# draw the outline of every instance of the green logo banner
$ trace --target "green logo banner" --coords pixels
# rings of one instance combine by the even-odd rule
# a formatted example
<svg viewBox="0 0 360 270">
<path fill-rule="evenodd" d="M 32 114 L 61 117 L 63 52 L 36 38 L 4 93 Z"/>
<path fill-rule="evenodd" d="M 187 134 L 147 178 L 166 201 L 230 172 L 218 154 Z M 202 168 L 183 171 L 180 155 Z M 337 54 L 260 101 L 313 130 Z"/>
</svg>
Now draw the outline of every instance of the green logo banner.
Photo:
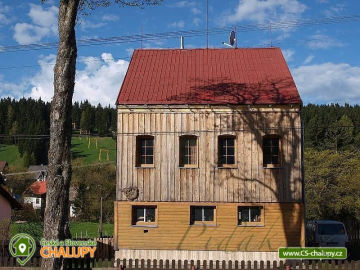
<svg viewBox="0 0 360 270">
<path fill-rule="evenodd" d="M 280 260 L 281 259 L 346 259 L 347 257 L 347 248 L 341 247 L 310 247 L 306 248 L 298 247 L 283 247 L 278 250 Z"/>
<path fill-rule="evenodd" d="M 19 233 L 19 234 L 14 235 L 11 239 L 9 243 L 9 251 L 12 256 L 15 257 L 17 262 L 22 266 L 23 266 L 31 259 L 35 252 L 36 248 L 36 243 L 33 237 L 27 234 L 23 233 Z"/>
</svg>

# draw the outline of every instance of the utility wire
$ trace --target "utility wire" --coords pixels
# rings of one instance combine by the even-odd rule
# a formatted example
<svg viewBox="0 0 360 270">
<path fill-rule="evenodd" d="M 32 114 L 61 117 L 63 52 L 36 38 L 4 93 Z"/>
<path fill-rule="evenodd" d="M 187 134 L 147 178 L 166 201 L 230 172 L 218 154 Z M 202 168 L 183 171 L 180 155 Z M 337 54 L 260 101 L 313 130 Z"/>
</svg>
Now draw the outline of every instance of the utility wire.
<svg viewBox="0 0 360 270">
<path fill-rule="evenodd" d="M 72 166 L 72 168 L 83 168 L 88 167 L 101 166 L 105 166 L 111 164 L 113 164 L 117 161 L 111 161 L 109 162 L 99 163 L 84 165 Z M 29 171 L 23 172 L 19 172 L 15 173 L 3 174 L 6 176 L 12 176 L 19 175 L 32 174 L 41 172 L 45 171 L 44 168 L 43 170 Z"/>
<path fill-rule="evenodd" d="M 116 135 L 125 135 L 129 136 L 138 135 L 154 134 L 159 135 L 174 134 L 209 133 L 216 133 L 239 132 L 250 132 L 256 130 L 306 130 L 306 127 L 296 126 L 293 127 L 289 126 L 278 126 L 274 127 L 262 127 L 243 129 L 221 129 L 193 130 L 171 131 L 154 131 L 132 132 L 117 132 Z M 10 138 L 35 140 L 40 139 L 49 139 L 51 135 L 12 135 L 0 134 L 0 138 Z M 360 125 L 344 125 L 340 126 L 318 126 L 315 128 L 322 129 L 329 129 L 327 130 L 342 128 L 355 128 L 360 127 Z M 72 135 L 72 137 L 81 137 L 102 138 L 97 135 Z M 115 149 L 107 149 L 110 150 L 117 150 Z"/>
<path fill-rule="evenodd" d="M 229 26 L 227 27 L 207 29 L 190 30 L 167 32 L 149 34 L 120 36 L 98 38 L 84 39 L 77 40 L 77 46 L 89 46 L 100 45 L 117 44 L 164 39 L 178 38 L 179 36 L 190 37 L 202 36 L 207 34 L 212 35 L 219 34 L 230 31 L 234 28 Z M 271 22 L 271 26 L 272 30 L 279 29 L 286 29 L 298 27 L 311 26 L 323 24 L 330 24 L 343 23 L 360 20 L 360 15 L 348 15 L 346 16 L 337 16 L 318 18 L 295 20 L 287 21 Z M 50 42 L 48 43 L 38 43 L 23 45 L 13 45 L 0 47 L 0 53 L 37 50 L 58 48 L 58 42 Z M 268 24 L 256 24 L 248 25 L 237 25 L 237 32 L 266 31 L 270 28 Z"/>
<path fill-rule="evenodd" d="M 285 43 L 304 43 L 314 41 L 322 41 L 325 39 L 321 38 L 312 38 L 308 39 L 291 39 L 291 40 L 271 42 L 259 43 L 252 46 L 245 46 L 244 48 L 268 47 L 272 44 L 273 45 L 277 45 Z M 118 56 L 120 57 L 102 58 L 95 58 L 84 60 L 77 61 L 77 64 L 85 63 L 102 62 L 114 60 L 119 60 L 128 61 L 132 58 L 129 56 Z M 1 70 L 17 69 L 22 68 L 35 68 L 43 66 L 55 66 L 55 63 L 44 63 L 40 64 L 30 65 L 8 66 L 1 66 L 0 69 Z M 151 56 L 141 56 L 141 58 L 148 57 L 153 57 Z M 338 35 L 341 36 L 346 36 L 344 35 Z M 85 57 L 87 56 L 82 56 Z"/>
</svg>

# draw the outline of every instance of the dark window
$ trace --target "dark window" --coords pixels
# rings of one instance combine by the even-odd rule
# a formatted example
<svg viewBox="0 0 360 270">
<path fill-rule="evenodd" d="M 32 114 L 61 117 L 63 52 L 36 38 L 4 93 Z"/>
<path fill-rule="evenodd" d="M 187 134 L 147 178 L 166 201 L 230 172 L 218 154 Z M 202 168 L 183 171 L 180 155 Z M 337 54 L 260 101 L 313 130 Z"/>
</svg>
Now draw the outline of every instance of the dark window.
<svg viewBox="0 0 360 270">
<path fill-rule="evenodd" d="M 245 222 L 261 222 L 262 208 L 261 206 L 255 206 L 253 207 L 239 207 L 238 210 L 238 224 L 240 225 Z"/>
<path fill-rule="evenodd" d="M 345 234 L 345 230 L 343 224 L 318 224 L 318 231 L 319 235 L 341 235 Z"/>
<path fill-rule="evenodd" d="M 231 136 L 220 136 L 218 140 L 218 144 L 219 162 L 219 166 L 230 165 L 236 164 L 235 163 L 235 137 Z"/>
<path fill-rule="evenodd" d="M 276 136 L 265 136 L 263 139 L 263 165 L 266 166 L 270 164 L 276 165 L 280 165 L 280 138 Z"/>
<path fill-rule="evenodd" d="M 133 220 L 132 224 L 135 225 L 145 223 L 152 223 L 156 222 L 156 206 L 133 206 L 133 216 L 132 220 Z"/>
<path fill-rule="evenodd" d="M 136 166 L 150 165 L 154 164 L 154 138 L 150 136 L 145 136 L 147 137 L 137 137 L 137 162 Z"/>
<path fill-rule="evenodd" d="M 196 165 L 197 163 L 197 137 L 193 136 L 183 136 L 181 137 L 180 138 L 180 166 L 183 167 L 189 165 Z"/>
<path fill-rule="evenodd" d="M 191 206 L 190 211 L 190 215 L 191 215 L 190 219 L 190 223 L 193 224 L 197 223 L 198 221 L 199 223 L 206 222 L 210 222 L 210 223 L 214 222 L 215 218 L 215 207 L 213 206 Z"/>
</svg>

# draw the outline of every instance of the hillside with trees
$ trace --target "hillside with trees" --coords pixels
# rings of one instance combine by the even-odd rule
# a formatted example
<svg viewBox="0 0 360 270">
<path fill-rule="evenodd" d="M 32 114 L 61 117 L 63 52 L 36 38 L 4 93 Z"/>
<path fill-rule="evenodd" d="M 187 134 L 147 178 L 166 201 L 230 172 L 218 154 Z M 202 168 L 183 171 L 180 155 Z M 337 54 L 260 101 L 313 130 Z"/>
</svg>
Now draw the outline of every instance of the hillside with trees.
<svg viewBox="0 0 360 270">
<path fill-rule="evenodd" d="M 306 105 L 302 111 L 304 124 L 305 150 L 305 192 L 307 219 L 331 219 L 340 220 L 348 224 L 360 224 L 360 106 L 321 105 Z"/>
<path fill-rule="evenodd" d="M 5 99 L 0 99 L 0 147 L 4 148 L 4 145 L 16 145 L 22 161 L 22 167 L 27 167 L 33 164 L 47 164 L 47 155 L 49 146 L 50 108 L 50 104 L 41 100 L 27 99 L 23 98 L 19 100 L 7 98 Z M 73 104 L 72 115 L 72 120 L 74 133 L 78 133 L 80 130 L 84 133 L 99 136 L 111 136 L 116 130 L 116 112 L 114 108 L 109 107 L 102 107 L 99 103 L 96 107 L 91 105 L 87 100 L 80 103 L 76 102 Z M 0 148 L 0 152 L 6 150 Z"/>
</svg>

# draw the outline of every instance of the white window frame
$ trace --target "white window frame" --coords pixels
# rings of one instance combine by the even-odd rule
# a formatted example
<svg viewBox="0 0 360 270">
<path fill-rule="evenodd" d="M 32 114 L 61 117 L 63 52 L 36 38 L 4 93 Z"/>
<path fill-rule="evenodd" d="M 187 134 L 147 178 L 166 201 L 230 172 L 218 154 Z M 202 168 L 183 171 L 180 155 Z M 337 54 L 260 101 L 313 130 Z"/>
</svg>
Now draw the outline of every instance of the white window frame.
<svg viewBox="0 0 360 270">
<path fill-rule="evenodd" d="M 157 206 L 153 205 L 133 205 L 132 212 L 132 226 L 139 226 L 156 225 L 157 223 Z M 151 209 L 149 208 L 154 209 L 155 213 L 155 221 L 147 221 L 146 218 L 146 213 L 148 209 Z M 142 209 L 143 207 L 143 220 L 139 220 L 137 219 L 136 210 L 138 209 Z"/>
<path fill-rule="evenodd" d="M 198 205 L 193 205 L 191 206 L 190 207 L 190 223 L 191 225 L 204 224 L 216 224 L 216 206 L 210 205 L 202 205 L 196 206 Z M 213 212 L 213 220 L 209 221 L 206 221 L 205 218 L 205 208 L 211 208 Z M 201 221 L 199 220 L 195 220 L 195 213 L 193 212 L 194 210 L 195 212 L 195 208 L 201 208 Z M 192 212 L 192 207 L 193 209 L 193 211 Z M 194 215 L 194 217 L 191 216 Z"/>
<path fill-rule="evenodd" d="M 247 206 L 243 205 L 245 206 L 238 206 L 238 226 L 264 226 L 264 206 L 260 205 L 251 205 Z M 260 210 L 260 221 L 251 221 L 251 212 L 252 208 L 259 208 Z M 240 211 L 246 208 L 248 208 L 249 220 L 250 221 L 241 221 L 241 215 L 242 211 Z"/>
</svg>

